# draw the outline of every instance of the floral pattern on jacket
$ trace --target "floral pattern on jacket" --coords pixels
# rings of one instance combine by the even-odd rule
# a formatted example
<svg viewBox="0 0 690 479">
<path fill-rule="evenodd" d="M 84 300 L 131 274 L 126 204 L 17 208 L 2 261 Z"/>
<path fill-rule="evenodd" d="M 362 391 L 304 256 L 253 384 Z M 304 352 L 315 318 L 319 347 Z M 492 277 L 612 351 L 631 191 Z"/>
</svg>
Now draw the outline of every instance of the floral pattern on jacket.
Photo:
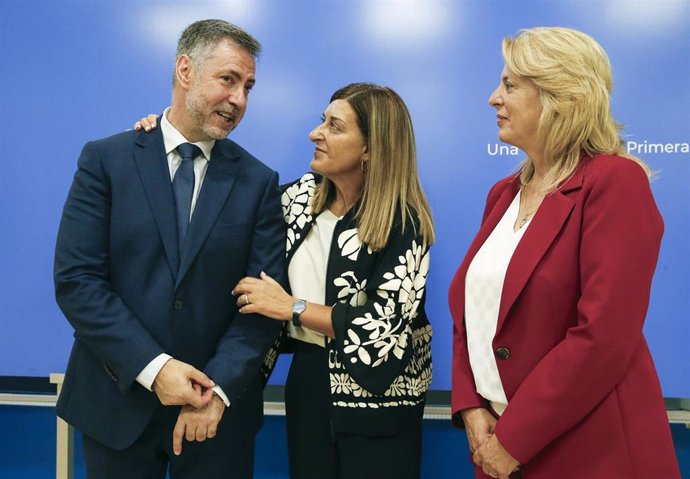
<svg viewBox="0 0 690 479">
<path fill-rule="evenodd" d="M 326 340 L 332 402 L 333 406 L 341 408 L 362 408 L 371 409 L 421 405 L 432 378 L 431 351 L 432 330 L 424 310 L 424 295 L 429 266 L 429 249 L 416 234 L 413 219 L 406 222 L 406 229 L 402 231 L 400 214 L 398 213 L 386 247 L 376 253 L 360 241 L 353 215 L 354 208 L 336 224 L 330 251 L 325 303 L 333 305 L 332 319 L 336 338 Z M 310 204 L 320 177 L 308 172 L 301 179 L 285 188 L 281 199 L 288 231 L 287 240 L 287 253 L 288 263 L 315 221 Z M 270 373 L 275 361 L 275 354 L 269 354 L 265 370 Z"/>
</svg>

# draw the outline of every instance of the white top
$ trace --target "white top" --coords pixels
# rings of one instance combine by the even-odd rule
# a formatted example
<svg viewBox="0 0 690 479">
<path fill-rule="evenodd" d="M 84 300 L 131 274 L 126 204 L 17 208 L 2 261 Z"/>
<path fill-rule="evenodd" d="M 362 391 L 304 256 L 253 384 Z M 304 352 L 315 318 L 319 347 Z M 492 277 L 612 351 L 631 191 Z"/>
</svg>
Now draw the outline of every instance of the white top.
<svg viewBox="0 0 690 479">
<path fill-rule="evenodd" d="M 317 304 L 325 305 L 326 281 L 327 267 L 334 230 L 339 218 L 328 209 L 326 209 L 317 216 L 312 227 L 303 241 L 296 250 L 290 262 L 288 269 L 289 282 L 293 296 Z M 322 333 L 303 327 L 294 327 L 290 321 L 288 327 L 288 333 L 290 337 L 309 343 L 325 347 L 325 337 Z"/>
<path fill-rule="evenodd" d="M 489 401 L 496 412 L 501 415 L 508 403 L 499 373 L 492 343 L 497 328 L 498 316 L 504 281 L 507 269 L 514 252 L 530 222 L 514 233 L 513 228 L 519 214 L 520 192 L 518 193 L 499 222 L 474 257 L 467 271 L 465 286 L 465 318 L 469 358 L 477 389 L 477 393 Z"/>
</svg>

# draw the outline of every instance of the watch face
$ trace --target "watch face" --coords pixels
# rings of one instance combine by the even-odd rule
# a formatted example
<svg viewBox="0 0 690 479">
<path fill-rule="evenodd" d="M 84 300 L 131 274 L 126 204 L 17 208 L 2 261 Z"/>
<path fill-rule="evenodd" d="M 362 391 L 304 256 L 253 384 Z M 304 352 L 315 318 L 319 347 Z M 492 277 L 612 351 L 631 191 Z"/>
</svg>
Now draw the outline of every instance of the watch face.
<svg viewBox="0 0 690 479">
<path fill-rule="evenodd" d="M 303 300 L 297 300 L 293 305 L 293 313 L 298 314 L 302 313 L 306 308 L 306 302 Z"/>
<path fill-rule="evenodd" d="M 292 310 L 293 311 L 292 318 L 292 324 L 297 327 L 301 327 L 302 325 L 299 317 L 302 312 L 306 309 L 306 301 L 300 299 L 294 302 Z"/>
</svg>

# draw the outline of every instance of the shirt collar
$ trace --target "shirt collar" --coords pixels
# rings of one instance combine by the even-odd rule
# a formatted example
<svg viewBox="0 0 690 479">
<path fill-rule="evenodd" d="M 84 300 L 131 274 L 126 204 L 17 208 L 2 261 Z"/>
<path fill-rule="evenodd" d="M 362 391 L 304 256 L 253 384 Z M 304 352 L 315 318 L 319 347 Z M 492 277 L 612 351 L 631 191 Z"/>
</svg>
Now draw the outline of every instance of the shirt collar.
<svg viewBox="0 0 690 479">
<path fill-rule="evenodd" d="M 167 119 L 167 115 L 170 108 L 167 108 L 160 119 L 160 126 L 163 137 L 166 154 L 167 155 L 176 149 L 180 144 L 189 142 Z M 210 162 L 211 156 L 211 152 L 215 144 L 215 140 L 206 140 L 192 143 L 201 149 L 206 160 Z"/>
</svg>

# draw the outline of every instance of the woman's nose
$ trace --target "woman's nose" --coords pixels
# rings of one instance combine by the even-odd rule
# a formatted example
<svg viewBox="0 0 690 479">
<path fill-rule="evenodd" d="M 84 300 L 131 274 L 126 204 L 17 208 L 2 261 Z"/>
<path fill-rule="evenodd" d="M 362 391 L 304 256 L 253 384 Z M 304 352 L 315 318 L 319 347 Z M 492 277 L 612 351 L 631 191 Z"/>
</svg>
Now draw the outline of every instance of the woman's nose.
<svg viewBox="0 0 690 479">
<path fill-rule="evenodd" d="M 502 98 L 499 91 L 501 87 L 499 87 L 492 92 L 488 100 L 489 105 L 493 107 L 495 107 L 499 105 L 500 101 L 502 101 Z"/>
<path fill-rule="evenodd" d="M 320 130 L 320 125 L 312 129 L 308 136 L 311 141 L 314 142 L 318 141 L 322 136 Z"/>
</svg>

